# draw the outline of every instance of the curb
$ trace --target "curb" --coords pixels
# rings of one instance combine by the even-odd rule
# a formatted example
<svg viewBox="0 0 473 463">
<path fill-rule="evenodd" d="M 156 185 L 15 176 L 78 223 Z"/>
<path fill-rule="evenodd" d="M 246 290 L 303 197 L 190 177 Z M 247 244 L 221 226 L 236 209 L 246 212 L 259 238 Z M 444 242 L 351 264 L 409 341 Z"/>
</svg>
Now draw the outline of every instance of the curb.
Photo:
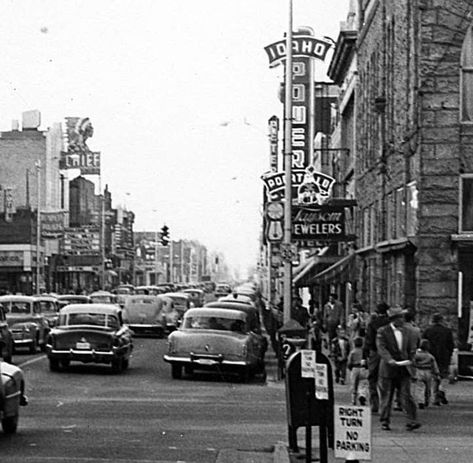
<svg viewBox="0 0 473 463">
<path fill-rule="evenodd" d="M 273 455 L 273 463 L 290 463 L 290 458 L 287 446 L 286 444 L 282 442 L 278 442 L 275 446 L 274 452 Z"/>
</svg>

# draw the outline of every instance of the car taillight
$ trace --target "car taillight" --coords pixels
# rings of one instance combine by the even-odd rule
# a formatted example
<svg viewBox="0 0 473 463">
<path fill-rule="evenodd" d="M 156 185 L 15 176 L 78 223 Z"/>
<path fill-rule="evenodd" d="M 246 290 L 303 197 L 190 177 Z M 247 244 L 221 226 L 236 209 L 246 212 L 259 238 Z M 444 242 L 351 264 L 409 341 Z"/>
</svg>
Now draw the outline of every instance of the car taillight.
<svg viewBox="0 0 473 463">
<path fill-rule="evenodd" d="M 242 349 L 242 356 L 245 357 L 247 356 L 248 348 L 247 350 L 247 345 L 245 344 L 243 344 Z"/>
</svg>

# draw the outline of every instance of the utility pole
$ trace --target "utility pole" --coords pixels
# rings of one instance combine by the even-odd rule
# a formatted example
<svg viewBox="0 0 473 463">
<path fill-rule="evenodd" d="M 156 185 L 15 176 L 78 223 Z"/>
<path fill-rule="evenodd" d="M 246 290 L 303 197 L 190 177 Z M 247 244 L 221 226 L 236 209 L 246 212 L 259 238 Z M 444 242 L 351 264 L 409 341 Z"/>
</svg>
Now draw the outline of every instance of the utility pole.
<svg viewBox="0 0 473 463">
<path fill-rule="evenodd" d="M 285 124 L 284 147 L 285 188 L 284 221 L 284 234 L 283 245 L 286 249 L 286 256 L 284 260 L 284 296 L 283 317 L 284 323 L 288 322 L 291 318 L 292 292 L 292 260 L 288 255 L 291 248 L 292 228 L 292 125 L 292 77 L 293 69 L 292 51 L 293 5 L 293 1 L 289 0 L 289 16 L 288 29 L 286 37 L 285 89 Z"/>
<path fill-rule="evenodd" d="M 36 247 L 36 264 L 35 293 L 40 295 L 40 264 L 41 256 L 40 252 L 41 238 L 41 161 L 37 160 L 35 164 L 37 173 L 37 208 Z"/>
</svg>

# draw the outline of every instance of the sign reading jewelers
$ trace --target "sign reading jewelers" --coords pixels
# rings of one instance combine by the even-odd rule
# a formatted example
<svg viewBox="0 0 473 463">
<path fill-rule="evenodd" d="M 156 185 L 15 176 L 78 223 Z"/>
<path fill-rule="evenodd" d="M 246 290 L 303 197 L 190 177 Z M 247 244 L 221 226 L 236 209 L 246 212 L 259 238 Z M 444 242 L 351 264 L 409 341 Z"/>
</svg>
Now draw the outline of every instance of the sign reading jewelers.
<svg viewBox="0 0 473 463">
<path fill-rule="evenodd" d="M 344 207 L 324 206 L 317 207 L 311 206 L 293 206 L 292 211 L 292 239 L 295 241 L 304 240 L 327 241 L 343 241 L 346 237 Z"/>
</svg>

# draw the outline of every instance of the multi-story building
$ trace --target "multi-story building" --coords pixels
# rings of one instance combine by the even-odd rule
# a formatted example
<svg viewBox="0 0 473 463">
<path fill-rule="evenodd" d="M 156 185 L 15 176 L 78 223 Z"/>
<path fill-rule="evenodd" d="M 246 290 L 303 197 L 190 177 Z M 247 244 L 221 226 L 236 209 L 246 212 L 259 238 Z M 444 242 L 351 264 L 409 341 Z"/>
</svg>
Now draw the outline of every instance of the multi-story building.
<svg viewBox="0 0 473 463">
<path fill-rule="evenodd" d="M 0 186 L 2 197 L 0 210 L 4 213 L 0 215 L 0 290 L 20 291 L 27 293 L 46 288 L 48 275 L 49 259 L 58 246 L 57 234 L 68 220 L 64 204 L 66 197 L 63 178 L 60 174 L 59 165 L 60 153 L 63 146 L 61 124 L 56 124 L 44 131 L 39 130 L 41 120 L 39 111 L 28 111 L 23 114 L 21 131 L 17 121 L 13 122 L 12 130 L 0 134 Z M 38 240 L 38 211 L 44 226 L 44 233 Z"/>
<path fill-rule="evenodd" d="M 456 330 L 460 347 L 472 344 L 470 307 L 473 300 L 473 222 L 472 218 L 473 160 L 469 155 L 473 142 L 473 2 L 466 0 L 447 0 L 438 4 L 421 0 L 362 0 L 351 10 L 353 26 L 341 31 L 330 67 L 330 76 L 342 88 L 336 118 L 341 121 L 330 135 L 342 145 L 354 147 L 354 195 L 357 202 L 355 264 L 349 276 L 332 280 L 333 287 L 345 282 L 355 289 L 352 297 L 358 298 L 367 309 L 372 310 L 376 303 L 383 300 L 392 305 L 398 304 L 416 309 L 421 327 L 426 324 L 434 312 L 441 312 Z"/>
</svg>

